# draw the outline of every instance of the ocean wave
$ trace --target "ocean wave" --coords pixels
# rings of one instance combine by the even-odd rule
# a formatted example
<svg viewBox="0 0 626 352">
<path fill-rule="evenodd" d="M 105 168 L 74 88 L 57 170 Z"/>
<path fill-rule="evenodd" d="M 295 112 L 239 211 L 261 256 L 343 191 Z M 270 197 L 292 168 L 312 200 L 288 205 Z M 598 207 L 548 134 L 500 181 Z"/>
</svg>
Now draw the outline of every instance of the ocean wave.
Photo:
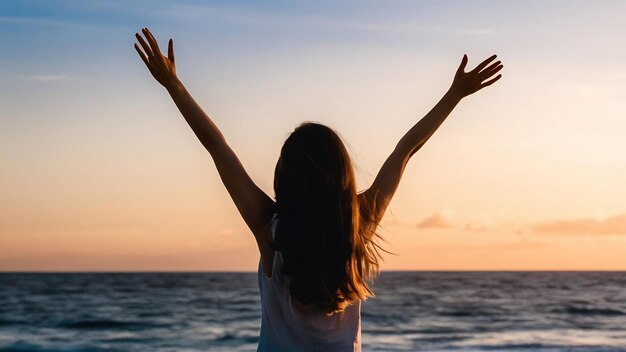
<svg viewBox="0 0 626 352">
<path fill-rule="evenodd" d="M 565 306 L 567 307 L 551 309 L 551 312 L 556 313 L 563 313 L 575 315 L 587 315 L 594 316 L 592 315 L 607 316 L 622 316 L 626 315 L 626 313 L 622 311 L 617 309 L 603 308 L 587 307 L 573 306 Z"/>
<path fill-rule="evenodd" d="M 137 329 L 141 329 L 158 327 L 167 325 L 145 322 L 147 321 L 124 321 L 105 319 L 88 319 L 86 320 L 80 320 L 61 323 L 57 326 L 68 329 L 131 329 L 129 330 Z"/>
<path fill-rule="evenodd" d="M 92 347 L 70 348 L 59 348 L 50 346 L 50 347 L 34 344 L 22 341 L 18 341 L 4 346 L 0 346 L 0 352 L 124 352 L 124 350 L 116 349 L 104 348 Z"/>
<path fill-rule="evenodd" d="M 626 352 L 626 273 L 561 273 L 555 272 L 533 273 L 500 272 L 488 273 L 446 272 L 383 272 L 373 287 L 377 295 L 361 305 L 363 351 L 441 351 Z M 210 350 L 254 351 L 258 342 L 261 313 L 256 273 L 200 273 L 196 274 L 96 274 L 0 275 L 0 352 L 141 352 L 145 351 L 162 352 L 182 351 L 201 352 Z"/>
</svg>

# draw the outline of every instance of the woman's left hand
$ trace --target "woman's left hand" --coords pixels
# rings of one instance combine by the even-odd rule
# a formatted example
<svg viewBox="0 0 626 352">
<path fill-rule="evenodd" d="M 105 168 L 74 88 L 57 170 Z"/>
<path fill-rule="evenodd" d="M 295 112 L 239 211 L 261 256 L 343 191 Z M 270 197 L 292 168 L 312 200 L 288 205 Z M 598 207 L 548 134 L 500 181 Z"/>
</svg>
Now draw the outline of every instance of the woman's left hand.
<svg viewBox="0 0 626 352">
<path fill-rule="evenodd" d="M 455 75 L 453 83 L 450 89 L 451 92 L 460 98 L 467 96 L 476 92 L 481 89 L 494 83 L 501 78 L 501 73 L 494 77 L 503 67 L 503 66 L 499 60 L 492 64 L 488 65 L 498 56 L 494 55 L 488 58 L 481 63 L 473 70 L 466 73 L 465 68 L 468 61 L 467 55 L 464 55 L 461 63 Z"/>
</svg>

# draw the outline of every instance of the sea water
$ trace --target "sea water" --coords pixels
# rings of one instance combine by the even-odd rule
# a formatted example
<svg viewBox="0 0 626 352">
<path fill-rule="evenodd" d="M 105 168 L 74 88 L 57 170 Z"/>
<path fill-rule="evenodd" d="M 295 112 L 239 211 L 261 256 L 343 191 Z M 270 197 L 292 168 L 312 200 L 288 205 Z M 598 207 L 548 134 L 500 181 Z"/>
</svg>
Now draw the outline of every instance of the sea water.
<svg viewBox="0 0 626 352">
<path fill-rule="evenodd" d="M 374 283 L 375 297 L 362 303 L 362 343 L 364 351 L 584 351 L 594 352 L 626 351 L 626 272 L 383 272 Z M 0 351 L 65 351 L 112 351 L 256 351 L 260 326 L 260 300 L 256 273 L 87 273 L 65 274 L 16 274 L 0 274 Z"/>
</svg>

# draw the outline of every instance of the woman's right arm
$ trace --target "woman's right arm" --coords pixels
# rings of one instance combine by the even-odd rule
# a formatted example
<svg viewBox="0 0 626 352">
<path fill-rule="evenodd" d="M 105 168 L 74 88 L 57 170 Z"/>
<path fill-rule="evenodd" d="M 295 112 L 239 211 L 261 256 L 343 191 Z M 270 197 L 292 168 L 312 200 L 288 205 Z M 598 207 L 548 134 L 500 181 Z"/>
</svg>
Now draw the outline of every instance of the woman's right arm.
<svg viewBox="0 0 626 352">
<path fill-rule="evenodd" d="M 227 143 L 220 130 L 196 102 L 178 78 L 176 72 L 173 44 L 171 38 L 168 45 L 168 56 L 162 55 L 156 40 L 147 28 L 143 28 L 142 32 L 146 39 L 137 33 L 136 37 L 141 47 L 135 43 L 135 48 L 150 72 L 157 81 L 165 87 L 183 116 L 199 140 L 210 154 L 215 163 L 216 167 L 221 179 L 242 217 L 256 238 L 262 257 L 268 257 L 271 251 L 266 240 L 266 231 L 269 227 L 275 204 L 273 200 L 258 187 L 249 176 L 233 150 Z"/>
<path fill-rule="evenodd" d="M 501 75 L 494 76 L 502 69 L 503 65 L 498 61 L 489 65 L 496 57 L 496 54 L 485 60 L 469 73 L 464 71 L 468 60 L 465 54 L 450 88 L 436 105 L 402 137 L 391 154 L 384 163 L 370 188 L 361 194 L 371 204 L 376 212 L 376 219 L 380 221 L 398 186 L 405 168 L 411 156 L 425 144 L 448 116 L 461 99 L 491 84 L 500 79 Z"/>
</svg>

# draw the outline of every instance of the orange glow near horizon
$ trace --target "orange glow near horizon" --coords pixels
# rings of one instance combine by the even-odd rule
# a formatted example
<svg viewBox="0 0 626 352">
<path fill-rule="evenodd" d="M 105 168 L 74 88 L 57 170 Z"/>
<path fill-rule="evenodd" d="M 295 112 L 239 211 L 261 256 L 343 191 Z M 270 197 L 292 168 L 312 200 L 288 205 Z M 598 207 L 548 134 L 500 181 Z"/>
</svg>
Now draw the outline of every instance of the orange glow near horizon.
<svg viewBox="0 0 626 352">
<path fill-rule="evenodd" d="M 254 240 L 221 183 L 213 163 L 164 90 L 147 73 L 132 48 L 135 27 L 150 26 L 160 38 L 173 37 L 176 42 L 178 73 L 188 88 L 220 128 L 255 182 L 273 198 L 272 174 L 282 142 L 294 127 L 308 119 L 333 127 L 344 139 L 355 164 L 360 189 L 367 187 L 401 136 L 438 101 L 449 85 L 460 58 L 467 52 L 471 65 L 495 52 L 504 63 L 503 77 L 497 84 L 465 99 L 410 162 L 379 231 L 388 243 L 382 270 L 626 270 L 626 38 L 623 34 L 624 3 L 601 3 L 562 8 L 552 4 L 497 3 L 486 15 L 462 3 L 456 7 L 403 3 L 381 9 L 372 4 L 362 12 L 312 15 L 303 8 L 249 10 L 209 7 L 198 13 L 215 13 L 213 22 L 183 11 L 154 11 L 121 25 L 126 15 L 90 23 L 74 23 L 75 17 L 46 22 L 0 15 L 0 27 L 10 35 L 10 52 L 0 53 L 0 160 L 0 271 L 256 271 L 259 257 Z"/>
</svg>

